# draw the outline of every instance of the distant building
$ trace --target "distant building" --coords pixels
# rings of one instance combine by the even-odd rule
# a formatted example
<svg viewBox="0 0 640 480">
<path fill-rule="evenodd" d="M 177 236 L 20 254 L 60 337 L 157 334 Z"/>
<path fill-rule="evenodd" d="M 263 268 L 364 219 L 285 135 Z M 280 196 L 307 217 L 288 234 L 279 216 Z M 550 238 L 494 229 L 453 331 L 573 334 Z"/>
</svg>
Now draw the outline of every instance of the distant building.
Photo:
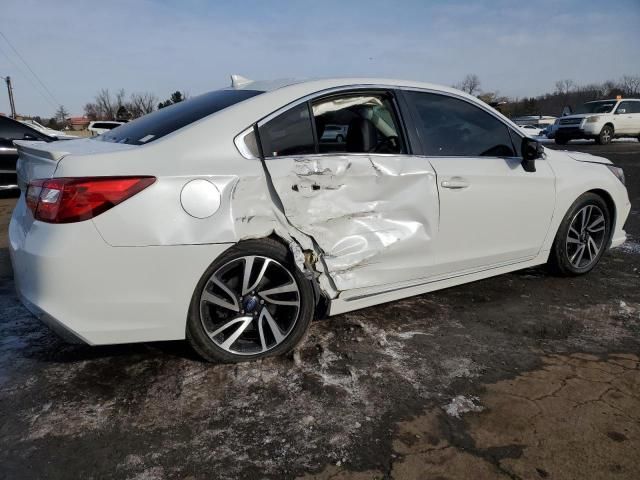
<svg viewBox="0 0 640 480">
<path fill-rule="evenodd" d="M 518 125 L 526 125 L 543 126 L 552 125 L 557 118 L 553 116 L 535 115 L 515 117 L 511 119 L 511 120 Z"/>
<path fill-rule="evenodd" d="M 67 120 L 72 129 L 76 131 L 85 130 L 88 126 L 90 122 L 90 119 L 84 116 L 81 116 L 77 117 L 71 117 Z"/>
</svg>

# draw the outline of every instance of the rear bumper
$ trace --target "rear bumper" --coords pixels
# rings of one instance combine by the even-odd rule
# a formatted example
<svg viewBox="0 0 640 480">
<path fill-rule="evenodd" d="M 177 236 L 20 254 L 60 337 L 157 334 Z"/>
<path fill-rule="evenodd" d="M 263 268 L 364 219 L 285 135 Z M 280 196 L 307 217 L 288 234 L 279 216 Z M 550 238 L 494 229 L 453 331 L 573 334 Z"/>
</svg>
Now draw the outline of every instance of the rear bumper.
<svg viewBox="0 0 640 480">
<path fill-rule="evenodd" d="M 90 344 L 106 344 L 183 339 L 190 301 L 198 281 L 210 263 L 232 244 L 189 245 L 158 247 L 111 247 L 104 242 L 91 221 L 62 225 L 34 222 L 28 232 L 14 214 L 9 227 L 10 252 L 17 292 L 24 305 L 40 319 L 65 338 Z"/>
</svg>

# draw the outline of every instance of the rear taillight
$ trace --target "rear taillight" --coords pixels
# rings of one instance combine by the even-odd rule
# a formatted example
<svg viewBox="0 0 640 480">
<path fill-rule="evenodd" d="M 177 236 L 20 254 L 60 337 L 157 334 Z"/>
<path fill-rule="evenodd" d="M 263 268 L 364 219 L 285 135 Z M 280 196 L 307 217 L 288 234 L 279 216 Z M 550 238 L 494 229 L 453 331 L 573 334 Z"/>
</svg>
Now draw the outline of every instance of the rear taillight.
<svg viewBox="0 0 640 480">
<path fill-rule="evenodd" d="M 34 180 L 29 183 L 26 194 L 26 202 L 28 207 L 32 212 L 36 220 L 51 223 L 68 223 L 82 221 L 95 217 L 136 194 L 155 182 L 156 178 L 149 176 L 129 176 L 125 177 L 83 177 L 46 179 Z"/>
</svg>

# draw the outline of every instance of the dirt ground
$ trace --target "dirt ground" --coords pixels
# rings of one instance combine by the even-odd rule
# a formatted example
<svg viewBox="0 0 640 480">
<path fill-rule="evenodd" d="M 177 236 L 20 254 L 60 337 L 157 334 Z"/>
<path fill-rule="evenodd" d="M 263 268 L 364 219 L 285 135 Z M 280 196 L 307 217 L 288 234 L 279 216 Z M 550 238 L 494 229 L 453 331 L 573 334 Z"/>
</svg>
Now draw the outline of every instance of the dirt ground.
<svg viewBox="0 0 640 480">
<path fill-rule="evenodd" d="M 607 156 L 625 169 L 633 209 L 626 228 L 630 238 L 623 247 L 610 251 L 590 275 L 571 279 L 552 277 L 539 267 L 314 322 L 305 344 L 294 356 L 240 365 L 211 365 L 199 361 L 182 341 L 101 348 L 66 344 L 28 314 L 15 297 L 8 261 L 6 227 L 14 199 L 0 199 L 0 478 L 173 479 L 475 479 L 639 479 L 640 469 L 640 142 L 621 142 L 606 146 L 573 143 L 566 148 Z"/>
</svg>

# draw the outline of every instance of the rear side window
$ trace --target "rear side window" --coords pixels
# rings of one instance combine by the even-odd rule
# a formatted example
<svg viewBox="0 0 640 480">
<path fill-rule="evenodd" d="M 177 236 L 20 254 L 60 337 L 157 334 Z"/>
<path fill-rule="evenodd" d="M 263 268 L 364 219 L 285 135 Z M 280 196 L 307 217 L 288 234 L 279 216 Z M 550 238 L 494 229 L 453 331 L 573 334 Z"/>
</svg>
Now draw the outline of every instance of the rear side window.
<svg viewBox="0 0 640 480">
<path fill-rule="evenodd" d="M 145 144 L 162 137 L 205 117 L 237 103 L 262 93 L 261 91 L 249 90 L 217 90 L 175 104 L 144 116 L 126 124 L 120 126 L 96 138 L 96 140 L 137 145 Z"/>
<path fill-rule="evenodd" d="M 508 157 L 517 156 L 517 151 L 514 147 L 509 129 L 506 125 L 487 112 L 463 100 L 443 95 L 419 92 L 406 92 L 408 102 L 413 108 L 418 131 L 426 155 L 439 156 L 479 156 Z"/>
<path fill-rule="evenodd" d="M 260 139 L 262 144 L 262 149 L 265 157 L 274 157 L 290 155 L 302 155 L 315 153 L 315 145 L 311 120 L 307 103 L 303 103 L 288 110 L 267 122 L 267 123 L 259 128 Z"/>
</svg>

